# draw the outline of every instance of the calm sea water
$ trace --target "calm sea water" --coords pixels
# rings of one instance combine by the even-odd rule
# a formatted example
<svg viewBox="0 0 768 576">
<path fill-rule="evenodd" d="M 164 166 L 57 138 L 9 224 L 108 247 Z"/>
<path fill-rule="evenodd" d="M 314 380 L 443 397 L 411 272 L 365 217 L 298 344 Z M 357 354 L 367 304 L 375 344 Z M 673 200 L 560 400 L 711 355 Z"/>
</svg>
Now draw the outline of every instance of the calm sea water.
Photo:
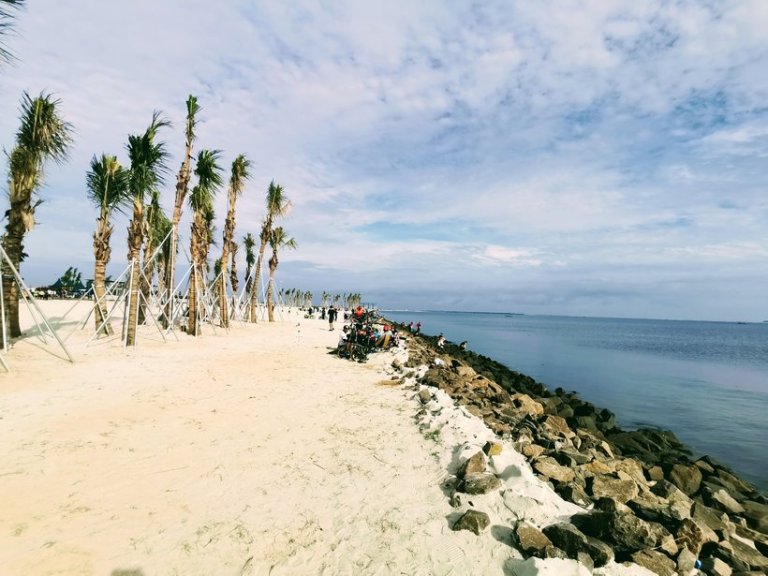
<svg viewBox="0 0 768 576">
<path fill-rule="evenodd" d="M 528 375 L 552 389 L 558 387 L 577 392 L 581 398 L 613 411 L 622 428 L 655 427 L 670 429 L 697 455 L 708 454 L 725 463 L 764 491 L 768 490 L 768 323 L 740 323 L 615 319 L 448 312 L 387 312 L 382 314 L 393 321 L 422 323 L 422 331 L 428 334 L 444 333 L 447 339 L 456 343 L 468 340 L 469 349 L 490 357 L 517 371 Z"/>
</svg>

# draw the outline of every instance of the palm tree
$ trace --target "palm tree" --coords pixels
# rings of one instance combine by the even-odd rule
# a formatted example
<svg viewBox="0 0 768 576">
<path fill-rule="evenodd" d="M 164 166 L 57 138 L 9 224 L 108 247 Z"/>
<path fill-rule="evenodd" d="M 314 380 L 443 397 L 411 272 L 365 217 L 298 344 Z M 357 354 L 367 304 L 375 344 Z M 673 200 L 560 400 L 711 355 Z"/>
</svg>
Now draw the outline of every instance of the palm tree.
<svg viewBox="0 0 768 576">
<path fill-rule="evenodd" d="M 246 181 L 250 176 L 249 171 L 250 161 L 241 153 L 233 162 L 231 168 L 231 173 L 228 190 L 228 209 L 224 227 L 221 262 L 221 274 L 218 286 L 221 327 L 228 327 L 229 323 L 226 287 L 227 277 L 229 273 L 229 259 L 234 237 L 235 225 L 235 207 L 237 198 L 242 192 Z"/>
<path fill-rule="evenodd" d="M 19 8 L 24 4 L 24 0 L 0 0 L 0 35 L 4 35 L 7 30 L 11 28 L 12 22 L 14 15 L 11 10 Z M 6 62 L 7 62 L 13 59 L 13 55 L 5 49 L 2 43 L 0 43 L 0 60 Z"/>
<path fill-rule="evenodd" d="M 230 244 L 230 280 L 232 288 L 232 293 L 233 307 L 235 306 L 239 287 L 239 283 L 237 269 L 237 254 L 240 246 L 235 242 L 233 240 Z"/>
<path fill-rule="evenodd" d="M 16 134 L 16 143 L 9 156 L 9 192 L 10 208 L 6 214 L 8 219 L 2 243 L 11 265 L 17 270 L 23 258 L 23 242 L 25 234 L 33 228 L 35 209 L 43 200 L 33 198 L 43 182 L 45 164 L 49 159 L 61 164 L 66 158 L 67 151 L 72 141 L 71 127 L 60 115 L 60 100 L 43 93 L 33 99 L 25 92 L 22 97 L 20 118 L 21 124 Z M 19 291 L 13 275 L 3 260 L 2 267 L 3 292 L 9 329 L 11 337 L 21 336 L 18 305 Z"/>
<path fill-rule="evenodd" d="M 155 111 L 149 126 L 143 134 L 129 136 L 127 148 L 130 161 L 129 190 L 133 203 L 133 212 L 128 231 L 128 259 L 131 263 L 131 274 L 126 337 L 126 346 L 135 345 L 139 303 L 140 254 L 144 239 L 146 228 L 144 206 L 146 196 L 162 182 L 162 175 L 166 168 L 165 162 L 167 155 L 165 144 L 154 141 L 159 129 L 170 125 L 168 121 L 162 119 L 159 112 Z"/>
<path fill-rule="evenodd" d="M 172 233 L 170 239 L 170 257 L 167 261 L 165 280 L 165 284 L 168 291 L 168 298 L 163 321 L 164 326 L 168 328 L 173 316 L 173 292 L 175 288 L 175 272 L 178 237 L 178 230 L 183 208 L 183 204 L 187 194 L 190 177 L 190 169 L 193 146 L 195 138 L 196 116 L 201 108 L 198 104 L 195 96 L 189 95 L 186 103 L 187 113 L 185 125 L 185 134 L 186 140 L 184 157 L 177 178 L 174 207 L 172 218 Z"/>
<path fill-rule="evenodd" d="M 162 248 L 158 245 L 165 240 L 170 229 L 166 224 L 169 220 L 160 205 L 160 190 L 155 188 L 150 191 L 150 202 L 145 215 L 145 237 L 142 274 L 140 280 L 140 289 L 143 296 L 140 300 L 138 320 L 139 326 L 145 322 L 145 310 L 150 293 L 155 271 L 158 263 L 161 258 Z M 164 269 L 158 269 L 159 276 L 164 273 Z M 158 254 L 154 255 L 157 249 Z"/>
<path fill-rule="evenodd" d="M 201 150 L 198 155 L 195 173 L 198 177 L 198 184 L 193 188 L 189 198 L 189 203 L 193 213 L 190 250 L 192 261 L 192 271 L 190 277 L 188 299 L 189 312 L 187 329 L 187 333 L 197 336 L 199 332 L 197 301 L 198 285 L 203 283 L 205 278 L 205 272 L 204 268 L 210 243 L 210 217 L 213 212 L 213 202 L 216 192 L 223 182 L 221 167 L 217 164 L 221 152 L 217 150 Z"/>
<path fill-rule="evenodd" d="M 283 216 L 289 211 L 291 205 L 284 193 L 283 187 L 272 181 L 269 186 L 266 196 L 266 214 L 262 226 L 260 234 L 260 246 L 254 276 L 254 281 L 252 286 L 251 297 L 250 322 L 257 322 L 258 294 L 261 270 L 265 249 L 270 240 L 272 230 L 275 218 Z"/>
<path fill-rule="evenodd" d="M 271 232 L 269 239 L 269 243 L 272 249 L 272 254 L 269 260 L 269 281 L 267 293 L 267 307 L 269 322 L 274 322 L 273 305 L 272 300 L 274 279 L 274 275 L 279 264 L 278 255 L 279 250 L 283 248 L 295 249 L 297 245 L 295 239 L 287 236 L 285 230 L 281 227 L 275 227 Z"/>
<path fill-rule="evenodd" d="M 116 157 L 102 154 L 101 158 L 93 157 L 86 178 L 88 196 L 99 212 L 96 229 L 93 235 L 93 244 L 95 263 L 93 289 L 96 302 L 94 308 L 95 323 L 98 334 L 113 335 L 112 327 L 107 321 L 107 310 L 104 298 L 106 293 L 106 267 L 111 257 L 110 241 L 113 230 L 111 219 L 113 212 L 127 207 L 130 197 L 128 193 L 128 171 L 121 166 Z"/>
<path fill-rule="evenodd" d="M 245 248 L 246 254 L 245 261 L 246 259 L 246 268 L 245 275 L 246 281 L 245 292 L 250 298 L 251 290 L 252 292 L 253 280 L 252 275 L 255 262 L 255 252 L 254 254 L 255 240 L 253 236 L 249 231 L 243 239 L 243 243 Z"/>
</svg>

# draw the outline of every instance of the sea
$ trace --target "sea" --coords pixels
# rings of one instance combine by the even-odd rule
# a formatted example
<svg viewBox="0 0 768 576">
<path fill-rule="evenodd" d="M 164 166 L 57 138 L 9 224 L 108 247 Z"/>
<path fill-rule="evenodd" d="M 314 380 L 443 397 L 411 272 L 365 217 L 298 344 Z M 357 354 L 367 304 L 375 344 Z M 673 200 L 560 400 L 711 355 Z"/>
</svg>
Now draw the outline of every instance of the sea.
<svg viewBox="0 0 768 576">
<path fill-rule="evenodd" d="M 432 335 L 442 334 L 453 343 L 468 342 L 468 349 L 489 357 L 518 372 L 528 375 L 553 390 L 558 387 L 575 392 L 583 399 L 615 413 L 618 425 L 627 430 L 645 427 L 669 429 L 698 456 L 708 455 L 727 465 L 763 492 L 768 494 L 768 322 L 752 323 L 602 318 L 488 313 L 431 311 L 380 311 L 385 318 L 401 323 L 422 322 L 422 332 Z"/>
</svg>

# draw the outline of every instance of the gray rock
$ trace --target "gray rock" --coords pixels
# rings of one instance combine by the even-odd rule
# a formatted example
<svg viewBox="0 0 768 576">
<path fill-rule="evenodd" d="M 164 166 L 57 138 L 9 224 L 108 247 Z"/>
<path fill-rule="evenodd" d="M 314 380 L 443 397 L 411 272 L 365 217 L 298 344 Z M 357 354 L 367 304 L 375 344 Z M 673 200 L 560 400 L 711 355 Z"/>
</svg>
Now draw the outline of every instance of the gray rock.
<svg viewBox="0 0 768 576">
<path fill-rule="evenodd" d="M 533 468 L 540 474 L 558 482 L 562 482 L 566 483 L 574 480 L 575 476 L 573 469 L 559 465 L 552 457 L 543 457 L 533 462 Z"/>
<path fill-rule="evenodd" d="M 572 482 L 571 483 L 559 484 L 556 488 L 557 493 L 564 499 L 568 501 L 583 507 L 588 507 L 592 502 L 591 498 L 586 493 L 583 487 L 576 483 Z"/>
<path fill-rule="evenodd" d="M 552 542 L 541 530 L 529 523 L 523 521 L 518 524 L 515 530 L 516 539 L 519 547 L 522 552 L 536 556 L 542 556 L 548 546 L 552 546 Z"/>
<path fill-rule="evenodd" d="M 677 572 L 677 567 L 675 562 L 666 555 L 650 549 L 644 549 L 631 554 L 631 559 L 637 564 L 646 568 L 656 574 L 662 576 L 676 576 Z"/>
<path fill-rule="evenodd" d="M 595 567 L 603 566 L 614 559 L 614 555 L 613 550 L 610 546 L 594 537 L 587 536 L 570 523 L 558 523 L 544 528 L 543 532 L 552 542 L 556 547 L 565 551 L 570 558 L 577 558 L 580 552 L 585 553 L 591 557 Z"/>
<path fill-rule="evenodd" d="M 460 483 L 458 489 L 460 491 L 469 494 L 484 494 L 499 488 L 501 485 L 501 481 L 495 475 L 488 473 L 481 474 L 467 474 Z"/>
<path fill-rule="evenodd" d="M 710 485 L 706 485 L 704 489 L 708 500 L 712 506 L 714 506 L 728 513 L 737 515 L 742 514 L 745 510 L 742 505 L 731 496 L 725 488 L 714 488 Z"/>
<path fill-rule="evenodd" d="M 676 531 L 676 540 L 679 545 L 687 548 L 691 551 L 696 554 L 700 552 L 703 545 L 709 542 L 718 542 L 717 535 L 703 521 L 688 518 L 682 521 Z"/>
<path fill-rule="evenodd" d="M 693 465 L 688 466 L 680 464 L 673 465 L 668 474 L 668 479 L 683 492 L 689 496 L 694 495 L 699 489 L 701 485 L 702 477 L 701 471 L 697 466 Z"/>
<path fill-rule="evenodd" d="M 698 555 L 686 548 L 682 548 L 677 557 L 677 569 L 679 574 L 690 574 L 693 569 Z"/>
<path fill-rule="evenodd" d="M 483 452 L 479 451 L 462 463 L 456 475 L 461 479 L 465 478 L 465 476 L 475 474 L 483 474 L 486 470 L 486 459 Z"/>
<path fill-rule="evenodd" d="M 420 389 L 418 394 L 420 402 L 424 404 L 428 403 L 431 399 L 432 395 L 431 395 L 430 391 L 425 388 L 421 388 L 423 389 Z"/>
<path fill-rule="evenodd" d="M 701 560 L 702 566 L 703 569 L 708 576 L 732 576 L 732 569 L 724 562 L 718 558 L 711 557 L 709 558 L 705 558 Z"/>
<path fill-rule="evenodd" d="M 595 476 L 592 481 L 591 486 L 591 494 L 594 499 L 605 498 L 610 498 L 622 503 L 625 503 L 638 495 L 639 491 L 637 484 L 632 480 L 622 480 L 605 476 Z"/>
<path fill-rule="evenodd" d="M 754 501 L 747 500 L 742 503 L 744 510 L 744 515 L 747 519 L 750 527 L 764 534 L 768 534 L 768 505 L 759 503 Z"/>
<path fill-rule="evenodd" d="M 596 537 L 613 544 L 616 552 L 629 553 L 648 548 L 661 548 L 669 554 L 674 555 L 677 551 L 677 546 L 671 533 L 660 524 L 643 520 L 632 514 L 597 511 L 590 514 L 577 514 L 572 517 L 572 522 L 585 534 Z"/>
<path fill-rule="evenodd" d="M 473 532 L 477 535 L 490 525 L 490 518 L 486 513 L 474 510 L 469 510 L 461 516 L 453 526 L 453 531 L 468 530 Z"/>
</svg>

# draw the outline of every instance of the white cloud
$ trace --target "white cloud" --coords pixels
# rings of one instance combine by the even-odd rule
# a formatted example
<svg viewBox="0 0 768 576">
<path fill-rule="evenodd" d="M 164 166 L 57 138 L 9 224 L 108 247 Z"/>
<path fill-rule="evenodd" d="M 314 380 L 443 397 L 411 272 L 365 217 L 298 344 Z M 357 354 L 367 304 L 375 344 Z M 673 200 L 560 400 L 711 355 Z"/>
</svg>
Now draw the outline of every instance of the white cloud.
<svg viewBox="0 0 768 576">
<path fill-rule="evenodd" d="M 418 281 L 421 290 L 440 292 L 446 285 L 489 282 L 556 290 L 550 311 L 568 313 L 567 289 L 578 291 L 602 270 L 621 275 L 616 283 L 665 290 L 667 277 L 654 288 L 653 276 L 677 267 L 682 284 L 698 274 L 726 274 L 735 261 L 752 267 L 763 279 L 768 211 L 764 198 L 768 81 L 766 74 L 768 5 L 760 0 L 708 5 L 692 0 L 669 2 L 492 1 L 470 6 L 404 2 L 269 3 L 225 2 L 212 11 L 202 0 L 136 0 L 118 5 L 94 0 L 38 0 L 20 14 L 8 44 L 21 61 L 4 69 L 0 90 L 0 143 L 11 148 L 20 92 L 47 90 L 62 99 L 63 112 L 76 128 L 76 143 L 68 166 L 49 168 L 39 226 L 29 237 L 25 275 L 47 282 L 76 261 L 88 266 L 94 217 L 82 200 L 85 174 L 91 156 L 105 151 L 122 156 L 127 134 L 143 131 L 154 109 L 161 109 L 176 125 L 164 137 L 174 157 L 164 198 L 168 206 L 183 140 L 184 99 L 193 92 L 203 107 L 197 147 L 223 148 L 225 163 L 242 151 L 254 161 L 253 180 L 240 202 L 237 236 L 258 229 L 266 187 L 273 178 L 284 185 L 296 208 L 285 223 L 300 249 L 283 257 L 284 274 L 301 269 L 312 282 L 332 282 L 331 274 L 342 274 L 359 291 L 376 288 L 382 275 L 393 289 Z M 125 221 L 115 224 L 114 267 L 124 258 Z M 765 300 L 744 299 L 744 315 L 767 315 Z M 600 314 L 604 301 L 579 299 L 579 313 Z M 220 194 L 217 213 L 224 214 L 224 194 Z M 633 310 L 633 314 L 654 315 L 653 309 Z"/>
</svg>

